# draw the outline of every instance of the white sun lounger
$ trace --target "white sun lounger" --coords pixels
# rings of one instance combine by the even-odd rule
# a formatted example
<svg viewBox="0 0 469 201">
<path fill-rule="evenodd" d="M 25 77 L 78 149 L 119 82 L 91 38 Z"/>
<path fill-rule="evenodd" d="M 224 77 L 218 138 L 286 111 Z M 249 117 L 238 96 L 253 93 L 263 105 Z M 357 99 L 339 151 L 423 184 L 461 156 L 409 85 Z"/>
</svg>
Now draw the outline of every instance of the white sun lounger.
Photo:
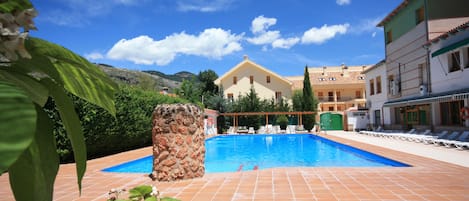
<svg viewBox="0 0 469 201">
<path fill-rule="evenodd" d="M 421 142 L 423 142 L 425 144 L 432 144 L 434 140 L 438 139 L 442 139 L 449 135 L 448 131 L 443 131 L 441 132 L 435 136 L 434 136 L 427 138 L 421 138 Z"/>
<path fill-rule="evenodd" d="M 435 139 L 431 142 L 435 145 L 439 145 L 442 144 L 446 141 L 450 140 L 454 140 L 459 136 L 459 132 L 457 131 L 453 131 L 452 133 L 445 138 L 441 139 Z"/>
<path fill-rule="evenodd" d="M 440 143 L 443 143 L 446 147 L 457 146 L 454 144 L 465 142 L 467 142 L 469 139 L 468 140 L 469 135 L 469 131 L 465 131 L 458 137 L 456 138 L 458 139 L 452 140 L 441 140 Z"/>
</svg>

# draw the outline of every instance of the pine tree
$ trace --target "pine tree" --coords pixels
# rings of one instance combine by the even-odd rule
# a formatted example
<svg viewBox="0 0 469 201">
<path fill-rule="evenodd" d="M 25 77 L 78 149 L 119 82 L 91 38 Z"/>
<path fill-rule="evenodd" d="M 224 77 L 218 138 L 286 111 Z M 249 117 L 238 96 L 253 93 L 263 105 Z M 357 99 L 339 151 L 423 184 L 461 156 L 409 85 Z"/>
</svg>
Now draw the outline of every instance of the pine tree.
<svg viewBox="0 0 469 201">
<path fill-rule="evenodd" d="M 304 76 L 303 85 L 303 106 L 302 104 L 303 111 L 316 111 L 317 106 L 315 98 L 312 89 L 309 75 L 308 68 L 309 67 L 305 66 Z M 308 130 L 312 129 L 315 122 L 315 115 L 311 114 L 312 115 L 303 115 L 303 120 L 304 128 Z"/>
</svg>

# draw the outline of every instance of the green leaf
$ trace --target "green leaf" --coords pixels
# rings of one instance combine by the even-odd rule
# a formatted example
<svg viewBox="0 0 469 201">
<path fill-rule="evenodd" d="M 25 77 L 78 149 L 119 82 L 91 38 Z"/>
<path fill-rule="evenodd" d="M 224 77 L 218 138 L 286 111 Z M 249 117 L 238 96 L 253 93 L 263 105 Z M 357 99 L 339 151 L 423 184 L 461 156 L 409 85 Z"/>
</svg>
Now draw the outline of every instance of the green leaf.
<svg viewBox="0 0 469 201">
<path fill-rule="evenodd" d="M 152 196 L 153 197 L 149 197 L 144 200 L 145 201 L 157 201 L 156 197 Z"/>
<path fill-rule="evenodd" d="M 82 179 L 86 170 L 86 147 L 83 133 L 80 121 L 75 111 L 72 100 L 68 97 L 63 89 L 59 86 L 54 83 L 49 79 L 44 79 L 40 82 L 49 88 L 51 97 L 53 97 L 61 118 L 68 137 L 70 140 L 73 150 L 76 167 L 78 184 L 80 193 L 81 193 L 81 185 Z"/>
<path fill-rule="evenodd" d="M 46 56 L 50 59 L 53 65 L 57 70 L 64 83 L 65 88 L 70 92 L 77 96 L 97 105 L 105 109 L 115 116 L 114 97 L 114 93 L 118 86 L 101 70 L 82 57 L 61 46 L 36 38 L 30 38 L 29 41 L 28 50 L 31 50 L 35 54 Z"/>
<path fill-rule="evenodd" d="M 140 195 L 145 196 L 146 194 L 150 194 L 152 191 L 152 187 L 148 185 L 140 185 L 142 186 L 138 186 L 130 190 L 134 190 L 140 193 Z"/>
<path fill-rule="evenodd" d="M 1 130 L 0 139 L 0 175 L 9 168 L 32 142 L 36 126 L 36 112 L 34 108 L 34 105 L 25 92 L 14 86 L 10 83 L 0 81 L 0 132 Z"/>
<path fill-rule="evenodd" d="M 0 12 L 5 13 L 11 13 L 18 10 L 22 10 L 30 8 L 34 7 L 33 6 L 28 0 L 16 0 L 12 1 L 9 0 L 5 1 L 1 1 L 0 6 Z"/>
<path fill-rule="evenodd" d="M 52 129 L 52 123 L 47 114 L 40 107 L 36 106 L 37 116 L 37 124 L 36 131 L 33 142 L 17 161 L 13 164 L 9 170 L 9 174 L 10 184 L 16 200 L 19 201 L 44 200 L 52 200 L 54 183 L 59 167 L 59 159 L 56 150 L 55 140 Z"/>
<path fill-rule="evenodd" d="M 9 81 L 7 82 L 13 83 L 18 87 L 22 89 L 32 100 L 33 101 L 42 107 L 43 106 L 44 106 L 47 101 L 48 97 L 48 92 L 47 88 L 46 88 L 35 79 L 29 76 L 22 73 L 14 72 L 15 71 L 0 70 L 0 78 Z"/>
<path fill-rule="evenodd" d="M 45 76 L 53 80 L 60 85 L 63 86 L 63 81 L 59 73 L 52 63 L 49 57 L 42 55 L 37 53 L 36 48 L 32 46 L 30 40 L 26 40 L 25 43 L 26 48 L 30 54 L 32 58 L 30 59 L 24 58 L 20 58 L 16 61 L 12 63 L 11 68 L 10 66 L 11 71 L 14 71 L 26 74 L 32 74 L 35 76 Z"/>
</svg>

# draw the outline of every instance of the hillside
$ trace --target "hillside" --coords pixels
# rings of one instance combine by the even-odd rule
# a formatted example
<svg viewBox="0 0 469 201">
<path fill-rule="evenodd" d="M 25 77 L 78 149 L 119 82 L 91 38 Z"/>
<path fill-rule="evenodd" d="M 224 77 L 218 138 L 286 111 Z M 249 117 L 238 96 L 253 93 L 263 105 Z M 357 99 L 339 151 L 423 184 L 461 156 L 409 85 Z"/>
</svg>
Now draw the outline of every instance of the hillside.
<svg viewBox="0 0 469 201">
<path fill-rule="evenodd" d="M 197 75 L 186 71 L 179 72 L 172 75 L 168 75 L 164 73 L 157 71 L 140 71 L 132 70 L 121 68 L 114 67 L 106 64 L 95 64 L 100 68 L 109 76 L 114 80 L 120 83 L 132 85 L 139 85 L 145 87 L 143 88 L 159 91 L 164 87 L 168 88 L 171 93 L 174 88 L 178 88 L 184 79 L 192 79 L 190 78 Z"/>
</svg>

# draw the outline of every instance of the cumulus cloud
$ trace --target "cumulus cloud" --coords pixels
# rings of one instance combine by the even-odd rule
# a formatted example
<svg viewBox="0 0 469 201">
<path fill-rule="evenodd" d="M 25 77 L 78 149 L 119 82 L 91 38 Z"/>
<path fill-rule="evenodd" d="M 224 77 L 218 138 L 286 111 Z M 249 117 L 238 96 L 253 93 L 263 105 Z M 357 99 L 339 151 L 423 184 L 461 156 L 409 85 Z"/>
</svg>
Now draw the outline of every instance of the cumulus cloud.
<svg viewBox="0 0 469 201">
<path fill-rule="evenodd" d="M 89 60 L 94 60 L 103 59 L 104 57 L 104 55 L 98 52 L 91 52 L 93 53 L 89 53 L 84 55 L 86 59 L 87 58 Z"/>
<path fill-rule="evenodd" d="M 298 37 L 294 37 L 290 38 L 284 39 L 283 38 L 275 40 L 272 44 L 272 47 L 275 48 L 279 48 L 288 49 L 297 44 L 300 40 Z"/>
<path fill-rule="evenodd" d="M 347 5 L 351 3 L 351 0 L 336 0 L 336 3 L 341 6 L 343 5 Z"/>
<path fill-rule="evenodd" d="M 271 26 L 275 25 L 277 21 L 277 19 L 275 18 L 267 18 L 262 15 L 257 17 L 252 21 L 251 28 L 252 33 L 256 34 L 259 33 L 263 33 Z"/>
<path fill-rule="evenodd" d="M 207 12 L 214 12 L 227 9 L 232 5 L 233 1 L 234 0 L 181 0 L 177 1 L 177 9 L 180 11 L 184 12 L 188 11 Z"/>
<path fill-rule="evenodd" d="M 244 35 L 242 34 L 237 35 L 225 30 L 218 28 L 211 28 L 205 30 L 197 35 L 191 35 L 184 32 L 172 34 L 161 40 L 155 40 L 148 36 L 144 35 L 131 39 L 122 39 L 115 44 L 107 53 L 107 57 L 111 59 L 132 61 L 137 64 L 142 64 L 147 65 L 156 64 L 162 66 L 166 65 L 172 62 L 178 54 L 200 56 L 217 59 L 234 52 L 242 50 L 240 42 Z"/>
<path fill-rule="evenodd" d="M 339 34 L 344 34 L 346 33 L 348 28 L 349 28 L 349 24 L 344 24 L 328 26 L 327 23 L 320 28 L 313 27 L 305 32 L 304 33 L 301 39 L 302 44 L 321 44 L 334 37 Z"/>
<path fill-rule="evenodd" d="M 290 48 L 299 42 L 299 39 L 295 37 L 285 39 L 281 37 L 280 31 L 276 30 L 269 30 L 269 28 L 277 23 L 277 18 L 267 18 L 262 15 L 257 17 L 252 21 L 250 30 L 254 35 L 254 37 L 248 38 L 246 40 L 251 43 L 257 45 L 271 45 L 273 49 L 274 48 L 281 48 L 288 49 Z M 267 47 L 263 46 L 263 50 L 267 50 Z"/>
</svg>

